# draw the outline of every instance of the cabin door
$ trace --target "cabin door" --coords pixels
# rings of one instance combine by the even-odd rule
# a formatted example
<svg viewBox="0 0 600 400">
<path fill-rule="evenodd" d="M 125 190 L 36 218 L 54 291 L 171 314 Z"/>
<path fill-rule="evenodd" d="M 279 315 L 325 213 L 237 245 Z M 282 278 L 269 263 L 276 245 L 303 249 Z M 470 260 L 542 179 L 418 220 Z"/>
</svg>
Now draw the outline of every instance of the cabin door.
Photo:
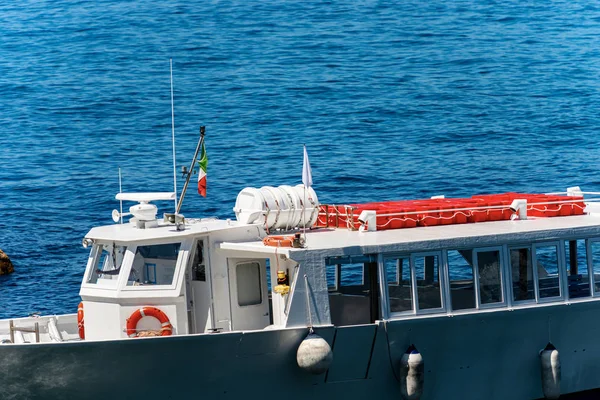
<svg viewBox="0 0 600 400">
<path fill-rule="evenodd" d="M 267 284 L 266 263 L 264 259 L 230 259 L 228 261 L 228 265 L 230 292 L 231 312 L 232 330 L 249 330 L 262 329 L 270 325 L 269 305 Z"/>
</svg>

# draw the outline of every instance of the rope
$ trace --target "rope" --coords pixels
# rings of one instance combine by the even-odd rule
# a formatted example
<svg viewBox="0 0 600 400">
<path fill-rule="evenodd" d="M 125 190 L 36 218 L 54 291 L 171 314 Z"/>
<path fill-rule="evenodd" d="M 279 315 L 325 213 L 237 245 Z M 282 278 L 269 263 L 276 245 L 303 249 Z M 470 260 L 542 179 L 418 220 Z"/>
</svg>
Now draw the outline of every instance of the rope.
<svg viewBox="0 0 600 400">
<path fill-rule="evenodd" d="M 346 225 L 347 229 L 352 230 L 354 230 L 353 217 L 353 208 L 350 206 L 344 206 L 344 207 L 346 214 Z M 348 211 L 349 209 L 352 213 L 352 214 L 351 218 L 348 214 Z"/>
<path fill-rule="evenodd" d="M 397 382 L 401 382 L 397 375 L 396 372 L 393 361 L 392 360 L 391 349 L 388 331 L 387 326 L 387 321 L 383 321 L 384 328 L 386 336 L 386 340 L 388 349 L 388 356 L 390 364 L 391 369 L 394 377 Z"/>
<path fill-rule="evenodd" d="M 418 223 L 418 219 L 406 218 L 390 218 L 385 224 L 377 225 L 377 227 L 385 227 L 391 223 L 393 221 L 403 221 L 401 222 L 411 221 L 415 223 Z"/>
<path fill-rule="evenodd" d="M 264 203 L 265 209 L 266 207 L 265 220 L 265 225 L 267 234 L 270 234 L 270 231 L 268 222 L 268 218 L 270 211 L 270 209 L 265 199 Z"/>
<path fill-rule="evenodd" d="M 292 213 L 292 215 L 291 213 L 292 218 L 288 218 L 286 222 L 286 230 L 289 230 L 290 228 L 290 224 L 289 226 L 290 220 L 296 219 L 295 218 L 295 208 L 293 200 L 290 194 L 285 190 L 283 190 L 286 196 L 287 195 Z M 282 190 L 280 188 L 280 191 L 282 191 Z"/>
<path fill-rule="evenodd" d="M 270 188 L 267 188 L 268 191 L 271 195 L 274 201 L 277 208 L 277 212 L 274 223 L 273 224 L 274 227 L 277 226 L 278 221 L 280 213 L 281 213 L 281 208 L 277 199 L 277 197 Z"/>
<path fill-rule="evenodd" d="M 305 284 L 306 289 L 305 292 L 306 294 L 307 308 L 309 319 L 309 332 L 310 334 L 314 333 L 313 329 L 312 316 L 310 302 L 309 291 L 310 287 L 309 289 L 308 279 L 306 274 L 304 274 Z"/>
<path fill-rule="evenodd" d="M 317 205 L 311 197 L 308 198 L 313 208 L 312 209 L 310 217 L 309 222 L 313 220 L 315 212 L 318 212 L 318 208 Z"/>
</svg>

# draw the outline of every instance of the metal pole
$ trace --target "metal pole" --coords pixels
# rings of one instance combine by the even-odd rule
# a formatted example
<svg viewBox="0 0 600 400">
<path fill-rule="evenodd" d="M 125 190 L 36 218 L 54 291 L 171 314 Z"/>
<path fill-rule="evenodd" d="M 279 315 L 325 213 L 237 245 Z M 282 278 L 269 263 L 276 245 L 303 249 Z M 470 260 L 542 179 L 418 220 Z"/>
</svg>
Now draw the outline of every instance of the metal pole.
<svg viewBox="0 0 600 400">
<path fill-rule="evenodd" d="M 173 168 L 174 186 L 175 200 L 177 196 L 176 161 L 175 137 L 174 113 L 174 104 L 173 87 L 172 64 L 172 59 L 170 59 L 170 83 L 171 101 L 172 123 L 172 146 Z M 175 201 L 176 212 L 177 214 L 177 202 Z"/>
<path fill-rule="evenodd" d="M 204 141 L 205 133 L 205 126 L 200 126 L 200 139 L 197 146 L 195 153 L 190 166 L 188 170 L 186 180 L 179 199 L 176 209 L 176 214 L 178 214 L 181 208 L 183 200 L 185 196 L 189 182 L 192 176 L 193 168 L 200 150 Z"/>
<path fill-rule="evenodd" d="M 120 223 L 123 224 L 123 200 L 120 200 L 120 212 L 119 216 L 120 220 Z M 122 193 L 122 182 L 121 169 L 119 166 L 118 170 L 119 176 L 119 193 Z"/>
</svg>

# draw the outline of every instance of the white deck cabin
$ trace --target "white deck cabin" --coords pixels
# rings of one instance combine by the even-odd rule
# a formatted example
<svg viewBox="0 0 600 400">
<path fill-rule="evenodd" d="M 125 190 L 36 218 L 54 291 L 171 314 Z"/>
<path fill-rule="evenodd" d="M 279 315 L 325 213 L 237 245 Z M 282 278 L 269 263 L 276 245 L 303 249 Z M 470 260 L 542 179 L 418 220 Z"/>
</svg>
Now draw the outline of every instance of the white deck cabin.
<svg viewBox="0 0 600 400">
<path fill-rule="evenodd" d="M 80 293 L 84 305 L 86 339 L 97 340 L 127 337 L 124 327 L 126 319 L 141 306 L 150 305 L 160 308 L 168 317 L 172 325 L 174 335 L 223 331 L 262 329 L 270 325 L 270 316 L 267 283 L 267 261 L 265 257 L 246 260 L 242 257 L 229 258 L 218 250 L 218 243 L 227 240 L 252 240 L 265 235 L 258 226 L 241 226 L 235 222 L 209 219 L 205 220 L 187 220 L 184 231 L 178 231 L 173 224 L 161 223 L 155 228 L 139 229 L 130 224 L 119 224 L 92 229 L 86 236 L 93 244 Z M 144 317 L 137 329 L 159 329 L 156 319 Z M 238 307 L 244 307 L 244 312 L 240 313 Z"/>
</svg>

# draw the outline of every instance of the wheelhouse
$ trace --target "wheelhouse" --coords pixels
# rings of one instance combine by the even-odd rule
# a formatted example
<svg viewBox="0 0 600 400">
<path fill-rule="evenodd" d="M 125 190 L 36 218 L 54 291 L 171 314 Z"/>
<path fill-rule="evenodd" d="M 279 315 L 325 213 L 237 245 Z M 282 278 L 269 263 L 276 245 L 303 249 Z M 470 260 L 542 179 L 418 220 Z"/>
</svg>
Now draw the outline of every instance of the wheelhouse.
<svg viewBox="0 0 600 400">
<path fill-rule="evenodd" d="M 128 224 L 95 228 L 85 237 L 91 248 L 80 292 L 85 312 L 85 340 L 98 340 L 131 336 L 131 329 L 127 327 L 127 320 L 143 306 L 157 307 L 164 313 L 170 324 L 170 333 L 176 335 L 263 329 L 271 325 L 284 326 L 286 303 L 271 295 L 271 288 L 277 285 L 276 270 L 284 268 L 287 274 L 293 274 L 295 263 L 279 258 L 270 250 L 261 254 L 249 253 L 228 254 L 219 250 L 219 245 L 224 239 L 246 241 L 266 235 L 259 227 L 215 220 L 189 220 L 184 230 L 176 230 L 172 224 L 162 223 L 150 229 L 140 229 Z M 155 318 L 142 318 L 136 326 L 137 332 L 161 332 L 161 322 Z M 274 271 L 271 265 L 278 266 Z"/>
</svg>

